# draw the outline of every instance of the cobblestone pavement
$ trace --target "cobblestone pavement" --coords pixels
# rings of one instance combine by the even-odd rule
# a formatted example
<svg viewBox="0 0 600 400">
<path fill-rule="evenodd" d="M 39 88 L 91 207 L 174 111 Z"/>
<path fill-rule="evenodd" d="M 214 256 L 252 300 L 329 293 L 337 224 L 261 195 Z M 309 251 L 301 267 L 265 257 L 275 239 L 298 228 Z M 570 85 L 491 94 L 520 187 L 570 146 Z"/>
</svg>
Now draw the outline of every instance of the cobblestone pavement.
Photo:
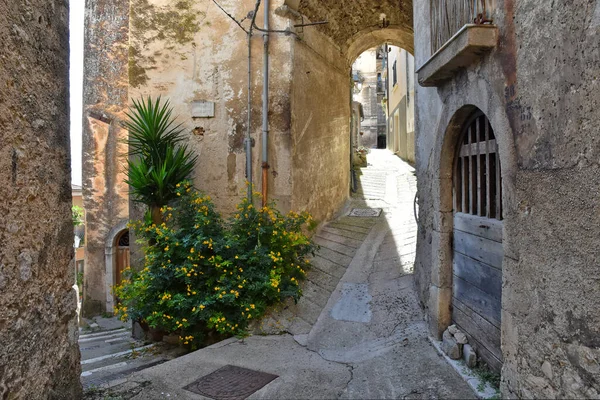
<svg viewBox="0 0 600 400">
<path fill-rule="evenodd" d="M 278 375 L 276 379 L 249 397 L 270 399 L 277 398 L 424 398 L 476 398 L 467 384 L 445 361 L 428 341 L 426 325 L 415 293 L 412 273 L 416 244 L 416 226 L 413 210 L 413 202 L 416 190 L 416 179 L 412 168 L 386 150 L 373 150 L 368 158 L 369 166 L 360 170 L 358 190 L 337 219 L 321 228 L 315 239 L 321 246 L 305 286 L 303 298 L 298 304 L 273 313 L 260 327 L 263 333 L 280 333 L 262 336 L 258 335 L 243 340 L 231 339 L 135 374 L 121 389 L 136 399 L 156 399 L 168 397 L 198 399 L 203 397 L 183 389 L 193 381 L 226 365 L 234 365 Z M 356 208 L 367 209 L 379 208 L 383 211 L 379 217 L 349 217 L 349 211 Z"/>
</svg>

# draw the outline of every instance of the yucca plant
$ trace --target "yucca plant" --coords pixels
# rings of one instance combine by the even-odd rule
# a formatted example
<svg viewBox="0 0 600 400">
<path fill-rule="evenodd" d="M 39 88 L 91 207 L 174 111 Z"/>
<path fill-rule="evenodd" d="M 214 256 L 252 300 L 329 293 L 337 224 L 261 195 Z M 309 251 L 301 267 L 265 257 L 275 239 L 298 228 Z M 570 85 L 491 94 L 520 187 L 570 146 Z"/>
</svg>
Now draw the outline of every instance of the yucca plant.
<svg viewBox="0 0 600 400">
<path fill-rule="evenodd" d="M 149 95 L 148 99 L 133 100 L 133 105 L 126 114 L 129 119 L 123 123 L 125 127 L 129 132 L 129 138 L 127 142 L 129 147 L 128 169 L 126 183 L 130 186 L 133 200 L 145 204 L 149 207 L 154 223 L 159 224 L 162 220 L 160 209 L 177 197 L 176 185 L 188 178 L 193 171 L 197 158 L 188 148 L 184 141 L 182 124 L 176 124 L 172 115 L 172 108 L 168 101 L 161 103 L 160 95 L 154 102 Z"/>
</svg>

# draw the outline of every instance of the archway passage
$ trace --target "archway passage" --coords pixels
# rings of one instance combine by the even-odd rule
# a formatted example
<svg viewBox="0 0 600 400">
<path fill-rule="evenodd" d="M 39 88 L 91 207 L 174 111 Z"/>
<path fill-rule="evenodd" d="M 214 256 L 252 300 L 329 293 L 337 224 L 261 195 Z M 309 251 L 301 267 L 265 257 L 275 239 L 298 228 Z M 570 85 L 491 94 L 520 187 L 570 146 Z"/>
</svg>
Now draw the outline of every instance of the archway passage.
<svg viewBox="0 0 600 400">
<path fill-rule="evenodd" d="M 117 238 L 116 243 L 116 260 L 115 267 L 114 284 L 119 285 L 122 281 L 122 273 L 130 264 L 129 237 L 129 229 L 121 232 Z"/>
<path fill-rule="evenodd" d="M 464 126 L 457 148 L 454 171 L 454 195 L 453 286 L 452 321 L 465 333 L 481 358 L 493 369 L 499 371 L 502 364 L 501 339 L 501 317 L 503 240 L 502 207 L 502 182 L 499 153 L 493 130 L 486 116 L 477 110 Z"/>
</svg>

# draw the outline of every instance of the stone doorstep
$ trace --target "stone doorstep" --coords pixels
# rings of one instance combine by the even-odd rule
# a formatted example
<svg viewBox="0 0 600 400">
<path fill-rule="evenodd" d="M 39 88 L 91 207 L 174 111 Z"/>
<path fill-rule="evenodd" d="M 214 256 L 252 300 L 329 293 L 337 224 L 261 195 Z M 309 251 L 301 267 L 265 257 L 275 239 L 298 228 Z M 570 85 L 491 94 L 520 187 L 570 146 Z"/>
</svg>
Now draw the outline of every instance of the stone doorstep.
<svg viewBox="0 0 600 400">
<path fill-rule="evenodd" d="M 437 340 L 430 336 L 427 337 L 436 350 L 454 369 L 469 385 L 480 399 L 490 399 L 498 397 L 498 392 L 487 383 L 484 382 L 472 372 L 472 370 L 466 366 L 462 360 L 454 360 L 447 356 L 442 349 L 442 342 Z M 481 391 L 477 388 L 481 386 L 485 387 L 483 391 Z"/>
</svg>

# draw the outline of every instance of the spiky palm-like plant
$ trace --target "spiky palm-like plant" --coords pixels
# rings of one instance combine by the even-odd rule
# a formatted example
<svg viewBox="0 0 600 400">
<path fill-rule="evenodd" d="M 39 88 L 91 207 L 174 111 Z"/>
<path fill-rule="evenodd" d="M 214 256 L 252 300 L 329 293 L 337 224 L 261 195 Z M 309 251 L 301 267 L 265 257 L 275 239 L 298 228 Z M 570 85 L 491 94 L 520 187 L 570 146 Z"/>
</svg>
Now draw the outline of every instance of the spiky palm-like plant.
<svg viewBox="0 0 600 400">
<path fill-rule="evenodd" d="M 148 205 L 154 223 L 160 223 L 162 219 L 160 209 L 176 198 L 176 188 L 177 184 L 188 178 L 194 168 L 197 158 L 188 148 L 184 141 L 182 125 L 176 124 L 172 115 L 172 108 L 167 100 L 161 104 L 160 96 L 154 102 L 149 96 L 147 99 L 133 100 L 133 105 L 126 114 L 129 119 L 123 124 L 129 131 L 129 138 L 127 142 L 129 147 L 128 169 L 126 183 L 130 186 L 133 200 Z"/>
</svg>

